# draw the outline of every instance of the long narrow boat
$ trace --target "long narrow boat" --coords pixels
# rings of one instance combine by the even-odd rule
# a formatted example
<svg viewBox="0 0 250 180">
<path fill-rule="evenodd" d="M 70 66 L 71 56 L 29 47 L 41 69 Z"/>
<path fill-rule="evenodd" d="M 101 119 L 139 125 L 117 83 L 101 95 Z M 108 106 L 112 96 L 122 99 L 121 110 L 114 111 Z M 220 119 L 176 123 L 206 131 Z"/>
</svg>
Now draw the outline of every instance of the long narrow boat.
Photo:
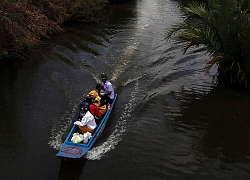
<svg viewBox="0 0 250 180">
<path fill-rule="evenodd" d="M 75 132 L 79 132 L 78 130 L 78 126 L 73 124 L 73 126 L 67 137 L 64 142 L 59 151 L 56 155 L 56 157 L 64 159 L 77 159 L 83 157 L 92 147 L 98 138 L 101 134 L 105 127 L 110 115 L 112 111 L 117 98 L 117 94 L 116 94 L 112 104 L 111 104 L 110 108 L 105 114 L 105 115 L 96 129 L 92 137 L 88 142 L 87 144 L 81 143 L 75 143 L 70 140 Z"/>
</svg>

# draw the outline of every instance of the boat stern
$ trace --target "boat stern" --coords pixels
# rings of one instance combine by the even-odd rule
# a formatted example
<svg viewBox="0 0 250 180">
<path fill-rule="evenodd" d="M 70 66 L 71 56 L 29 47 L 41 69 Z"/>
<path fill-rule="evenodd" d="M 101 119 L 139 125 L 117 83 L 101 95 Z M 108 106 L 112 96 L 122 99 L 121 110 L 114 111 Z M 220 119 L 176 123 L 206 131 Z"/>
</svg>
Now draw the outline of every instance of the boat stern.
<svg viewBox="0 0 250 180">
<path fill-rule="evenodd" d="M 64 144 L 56 155 L 56 157 L 64 159 L 77 159 L 82 157 L 86 154 L 88 150 L 87 145 L 76 143 L 66 143 L 68 144 Z"/>
</svg>

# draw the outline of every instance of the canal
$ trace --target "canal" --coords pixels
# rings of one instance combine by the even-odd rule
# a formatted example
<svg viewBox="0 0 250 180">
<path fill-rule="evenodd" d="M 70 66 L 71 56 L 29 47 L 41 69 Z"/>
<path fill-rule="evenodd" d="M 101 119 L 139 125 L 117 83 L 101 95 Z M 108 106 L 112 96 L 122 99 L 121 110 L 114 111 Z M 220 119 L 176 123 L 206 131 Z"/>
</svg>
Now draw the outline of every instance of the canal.
<svg viewBox="0 0 250 180">
<path fill-rule="evenodd" d="M 173 24 L 182 20 L 183 15 L 180 2 L 172 0 L 136 0 L 119 4 L 112 4 L 104 15 L 104 19 L 98 23 L 72 23 L 65 25 L 66 32 L 47 40 L 37 48 L 27 53 L 26 57 L 22 59 L 16 59 L 2 67 L 0 73 L 0 130 L 0 179 L 5 180 L 25 179 L 50 180 L 89 180 L 131 179 L 206 180 L 246 180 L 250 178 L 250 110 L 250 95 L 227 87 L 218 86 L 214 77 L 216 73 L 216 67 L 209 72 L 204 71 L 205 63 L 210 58 L 202 53 L 182 55 L 182 46 L 165 40 L 165 32 Z M 84 158 L 73 162 L 62 161 L 55 156 L 66 137 L 77 115 L 78 106 L 90 90 L 95 89 L 95 84 L 100 81 L 100 75 L 102 71 L 106 73 L 119 96 L 106 128 L 101 137 L 95 145 Z"/>
</svg>

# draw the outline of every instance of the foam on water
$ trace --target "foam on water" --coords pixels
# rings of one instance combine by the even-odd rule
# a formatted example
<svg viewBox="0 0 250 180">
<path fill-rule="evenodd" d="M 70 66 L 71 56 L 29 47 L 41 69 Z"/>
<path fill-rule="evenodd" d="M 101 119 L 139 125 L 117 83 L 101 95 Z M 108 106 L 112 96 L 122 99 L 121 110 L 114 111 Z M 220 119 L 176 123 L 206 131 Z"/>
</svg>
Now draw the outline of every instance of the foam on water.
<svg viewBox="0 0 250 180">
<path fill-rule="evenodd" d="M 124 72 L 126 68 L 128 63 L 130 62 L 131 58 L 132 55 L 137 48 L 139 46 L 135 43 L 132 44 L 126 47 L 121 55 L 121 59 L 116 66 L 115 71 L 113 72 L 111 81 L 116 81 L 119 76 L 123 73 L 124 73 Z"/>
<path fill-rule="evenodd" d="M 67 111 L 60 119 L 60 121 L 56 122 L 52 128 L 51 130 L 51 134 L 49 142 L 48 141 L 49 146 L 55 149 L 59 150 L 62 145 L 64 140 L 63 141 L 62 137 L 65 133 L 67 129 L 71 126 L 72 122 L 73 117 L 74 119 L 75 111 L 76 107 L 77 109 L 78 103 L 76 103 L 74 104 L 71 102 L 70 102 L 67 109 L 72 109 L 72 111 L 71 112 Z M 76 102 L 80 102 L 80 100 L 84 97 L 80 97 Z M 72 103 L 73 105 L 73 108 L 69 108 L 72 106 Z M 63 124 L 59 124 L 62 122 L 64 122 Z"/>
<path fill-rule="evenodd" d="M 122 140 L 124 132 L 126 132 L 127 128 L 127 121 L 130 117 L 136 105 L 136 97 L 138 93 L 138 90 L 139 84 L 137 80 L 135 83 L 134 89 L 131 94 L 130 97 L 130 99 L 126 105 L 125 103 L 125 107 L 113 131 L 106 141 L 101 144 L 98 145 L 93 147 L 86 155 L 86 158 L 90 160 L 99 160 L 108 152 L 113 149 L 115 149 L 116 145 Z"/>
</svg>

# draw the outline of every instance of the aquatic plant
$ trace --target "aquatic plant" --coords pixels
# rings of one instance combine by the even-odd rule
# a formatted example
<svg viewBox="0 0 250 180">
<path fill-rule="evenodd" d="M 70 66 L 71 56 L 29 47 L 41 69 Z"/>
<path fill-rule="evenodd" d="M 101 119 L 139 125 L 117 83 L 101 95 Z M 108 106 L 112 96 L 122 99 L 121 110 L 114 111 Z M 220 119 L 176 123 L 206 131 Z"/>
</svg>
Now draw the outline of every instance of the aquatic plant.
<svg viewBox="0 0 250 180">
<path fill-rule="evenodd" d="M 250 5 L 248 0 L 233 0 L 229 1 L 225 0 L 208 0 L 207 3 L 200 3 L 194 2 L 189 4 L 185 9 L 185 17 L 183 21 L 172 26 L 167 33 L 167 39 L 172 39 L 178 43 L 184 43 L 183 51 L 184 55 L 190 48 L 192 53 L 201 52 L 205 52 L 211 57 L 206 64 L 206 70 L 208 70 L 214 65 L 218 66 L 218 80 L 221 82 L 225 82 L 230 85 L 237 85 L 249 89 L 250 85 L 250 54 L 249 50 L 250 40 L 250 10 L 249 12 Z"/>
</svg>

